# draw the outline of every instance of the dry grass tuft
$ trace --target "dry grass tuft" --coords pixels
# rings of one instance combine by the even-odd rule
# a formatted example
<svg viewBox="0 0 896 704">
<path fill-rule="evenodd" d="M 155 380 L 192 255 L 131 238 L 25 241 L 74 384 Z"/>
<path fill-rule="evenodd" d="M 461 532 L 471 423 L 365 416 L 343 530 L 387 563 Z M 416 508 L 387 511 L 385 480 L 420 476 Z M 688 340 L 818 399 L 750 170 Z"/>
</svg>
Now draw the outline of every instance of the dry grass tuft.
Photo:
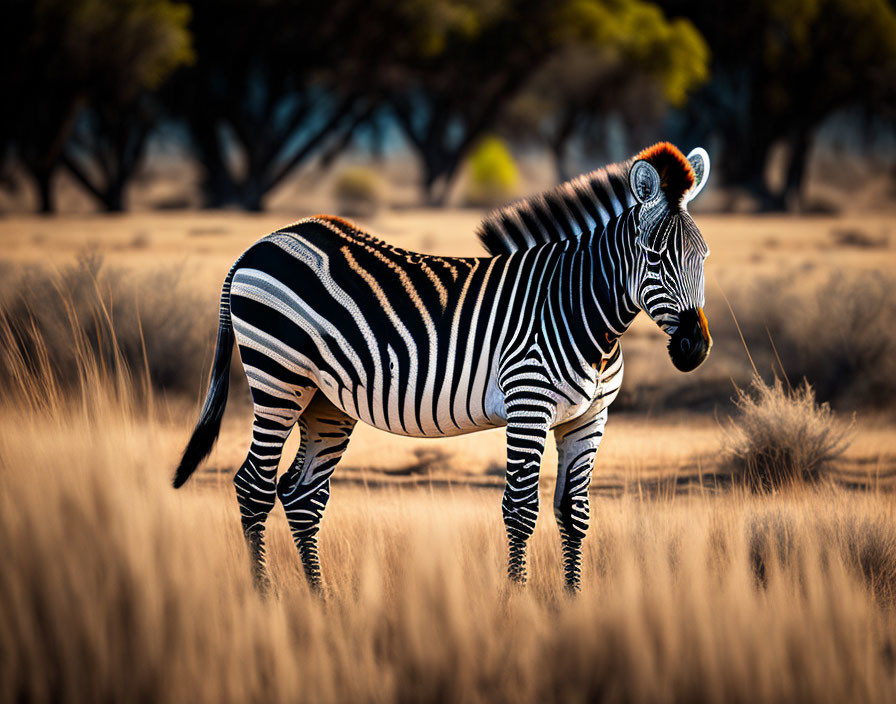
<svg viewBox="0 0 896 704">
<path fill-rule="evenodd" d="M 86 250 L 74 264 L 58 271 L 36 268 L 4 278 L 0 294 L 0 325 L 4 338 L 4 355 L 16 357 L 31 372 L 49 379 L 64 390 L 78 384 L 87 355 L 100 366 L 111 369 L 124 364 L 134 376 L 144 376 L 151 388 L 193 395 L 206 378 L 216 318 L 212 304 L 208 306 L 174 269 L 142 274 L 104 267 L 102 255 Z M 0 367 L 0 396 L 10 387 L 13 365 L 8 362 Z"/>
<path fill-rule="evenodd" d="M 817 404 L 812 387 L 805 381 L 795 389 L 787 389 L 779 378 L 770 386 L 757 376 L 748 389 L 738 388 L 734 401 L 737 411 L 727 441 L 735 478 L 754 490 L 768 491 L 803 482 L 814 482 L 820 479 L 825 469 L 846 450 L 849 444 L 850 427 L 841 426 L 828 404 Z"/>
<path fill-rule="evenodd" d="M 770 573 L 779 574 L 788 572 L 805 586 L 812 580 L 811 572 L 817 565 L 827 573 L 832 565 L 840 565 L 861 578 L 880 605 L 886 608 L 896 604 L 896 539 L 889 525 L 891 519 L 888 512 L 862 511 L 855 513 L 839 510 L 799 511 L 787 504 L 758 509 L 747 525 L 750 561 L 758 585 L 767 586 Z M 819 505 L 826 500 L 833 506 L 842 503 L 842 493 L 821 491 L 812 498 Z M 815 541 L 806 541 L 801 538 L 808 532 L 817 537 Z"/>
</svg>

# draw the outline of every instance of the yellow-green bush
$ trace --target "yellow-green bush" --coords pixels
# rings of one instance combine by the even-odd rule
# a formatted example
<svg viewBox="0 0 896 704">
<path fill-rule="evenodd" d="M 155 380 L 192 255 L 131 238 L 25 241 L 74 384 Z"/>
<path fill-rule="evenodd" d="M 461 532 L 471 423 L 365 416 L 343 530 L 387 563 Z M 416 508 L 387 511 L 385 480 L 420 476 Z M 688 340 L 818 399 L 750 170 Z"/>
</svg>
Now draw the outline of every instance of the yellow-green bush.
<svg viewBox="0 0 896 704">
<path fill-rule="evenodd" d="M 502 204 L 514 196 L 519 180 L 517 165 L 503 140 L 493 136 L 482 139 L 469 158 L 469 181 L 467 187 L 465 200 L 470 205 L 491 207 Z"/>
</svg>

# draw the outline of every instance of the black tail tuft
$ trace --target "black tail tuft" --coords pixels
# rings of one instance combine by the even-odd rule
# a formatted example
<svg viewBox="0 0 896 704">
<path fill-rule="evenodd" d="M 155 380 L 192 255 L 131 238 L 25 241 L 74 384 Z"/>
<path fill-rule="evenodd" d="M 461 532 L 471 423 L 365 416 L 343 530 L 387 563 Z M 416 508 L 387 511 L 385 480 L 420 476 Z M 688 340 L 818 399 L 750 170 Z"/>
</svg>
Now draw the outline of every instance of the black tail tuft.
<svg viewBox="0 0 896 704">
<path fill-rule="evenodd" d="M 234 333 L 231 325 L 229 301 L 231 281 L 236 265 L 233 266 L 225 281 L 222 295 L 218 335 L 209 388 L 200 417 L 178 466 L 173 481 L 174 488 L 179 488 L 186 482 L 201 462 L 211 451 L 218 435 L 227 400 L 229 385 L 229 375 L 234 339 Z"/>
</svg>

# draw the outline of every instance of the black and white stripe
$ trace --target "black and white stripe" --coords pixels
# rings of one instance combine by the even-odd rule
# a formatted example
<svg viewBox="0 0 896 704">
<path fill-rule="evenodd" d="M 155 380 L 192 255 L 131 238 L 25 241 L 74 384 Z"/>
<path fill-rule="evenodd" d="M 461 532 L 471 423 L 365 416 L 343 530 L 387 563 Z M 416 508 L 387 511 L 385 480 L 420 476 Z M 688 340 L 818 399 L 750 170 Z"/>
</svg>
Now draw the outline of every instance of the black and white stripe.
<svg viewBox="0 0 896 704">
<path fill-rule="evenodd" d="M 588 526 L 588 488 L 609 405 L 618 393 L 624 369 L 618 341 L 642 307 L 667 329 L 674 327 L 675 309 L 702 298 L 702 270 L 681 272 L 681 261 L 697 262 L 699 234 L 686 212 L 661 217 L 670 245 L 653 260 L 640 242 L 657 204 L 639 202 L 629 185 L 630 162 L 585 175 L 542 196 L 522 201 L 487 218 L 479 233 L 491 256 L 480 258 L 437 257 L 394 248 L 338 218 L 318 215 L 262 238 L 242 255 L 226 278 L 215 367 L 218 377 L 235 338 L 255 405 L 252 445 L 234 481 L 257 582 L 265 586 L 264 521 L 279 496 L 311 584 L 321 583 L 315 536 L 329 495 L 329 482 L 357 420 L 401 435 L 429 437 L 454 435 L 507 426 L 507 478 L 502 505 L 510 547 L 509 573 L 513 579 L 525 580 L 525 545 L 534 528 L 538 507 L 538 477 L 547 434 L 553 428 L 561 455 L 554 509 L 563 536 L 567 586 L 578 588 L 581 541 Z M 180 485 L 212 446 L 220 418 L 205 410 L 174 482 Z M 301 447 L 289 470 L 277 482 L 276 473 L 284 441 L 295 424 L 302 430 Z M 220 387 L 213 384 L 205 407 L 223 410 Z"/>
</svg>

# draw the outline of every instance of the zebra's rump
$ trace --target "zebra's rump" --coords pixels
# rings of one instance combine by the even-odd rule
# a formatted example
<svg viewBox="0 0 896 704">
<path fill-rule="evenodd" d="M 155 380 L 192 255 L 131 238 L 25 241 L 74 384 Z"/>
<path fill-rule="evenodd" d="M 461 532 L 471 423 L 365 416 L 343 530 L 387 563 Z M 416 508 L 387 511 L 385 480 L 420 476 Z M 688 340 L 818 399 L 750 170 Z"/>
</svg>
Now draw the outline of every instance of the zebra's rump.
<svg viewBox="0 0 896 704">
<path fill-rule="evenodd" d="M 503 424 L 493 376 L 497 307 L 501 300 L 500 258 L 472 259 L 434 257 L 393 248 L 335 218 L 314 218 L 264 238 L 245 253 L 234 275 L 231 290 L 231 314 L 240 351 L 253 393 L 271 405 L 288 402 L 296 390 L 313 383 L 344 412 L 377 427 L 400 434 L 420 436 L 460 434 Z"/>
</svg>

